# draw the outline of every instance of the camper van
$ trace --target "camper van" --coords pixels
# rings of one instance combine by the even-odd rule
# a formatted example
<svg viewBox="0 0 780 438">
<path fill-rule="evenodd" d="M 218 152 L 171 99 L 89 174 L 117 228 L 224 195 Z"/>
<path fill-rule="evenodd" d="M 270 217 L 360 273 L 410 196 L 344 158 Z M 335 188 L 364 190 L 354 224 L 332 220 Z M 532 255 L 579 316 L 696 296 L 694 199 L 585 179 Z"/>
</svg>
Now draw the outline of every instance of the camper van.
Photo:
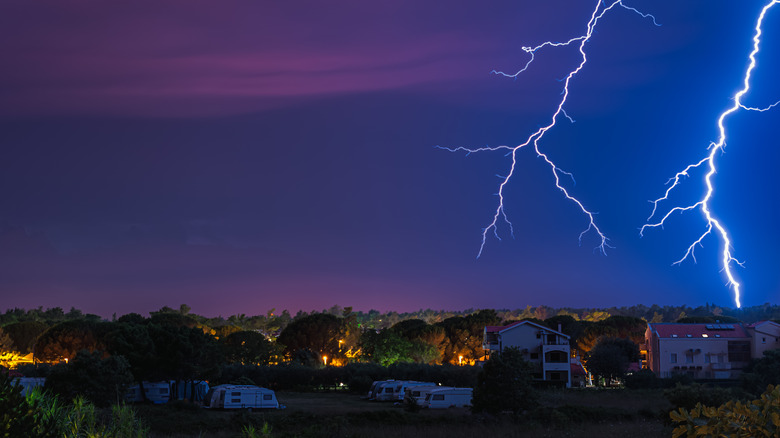
<svg viewBox="0 0 780 438">
<path fill-rule="evenodd" d="M 143 381 L 143 388 L 147 400 L 155 404 L 160 404 L 167 403 L 170 399 L 170 384 L 167 382 L 149 382 Z M 144 400 L 140 386 L 137 384 L 128 388 L 125 397 L 126 401 L 131 402 L 141 402 Z"/>
<path fill-rule="evenodd" d="M 471 406 L 473 388 L 442 388 L 428 392 L 424 400 L 421 405 L 423 408 L 440 409 L 454 407 L 462 407 Z"/>
<path fill-rule="evenodd" d="M 394 388 L 393 395 L 393 400 L 400 402 L 404 401 L 405 396 L 406 392 L 415 387 L 422 386 L 434 386 L 437 384 L 430 382 L 406 381 L 398 381 Z"/>
<path fill-rule="evenodd" d="M 381 386 L 387 383 L 395 382 L 395 380 L 384 380 L 380 381 L 374 381 L 371 386 L 366 397 L 370 400 L 376 400 L 380 390 L 381 390 Z"/>
<path fill-rule="evenodd" d="M 220 385 L 210 389 L 206 395 L 204 402 L 207 407 L 221 409 L 279 409 L 280 407 L 273 390 L 252 385 Z"/>
<path fill-rule="evenodd" d="M 439 386 L 434 384 L 429 385 L 409 387 L 405 392 L 404 399 L 405 402 L 413 402 L 421 406 L 427 394 L 434 390 L 441 389 L 448 389 L 452 387 Z"/>
</svg>

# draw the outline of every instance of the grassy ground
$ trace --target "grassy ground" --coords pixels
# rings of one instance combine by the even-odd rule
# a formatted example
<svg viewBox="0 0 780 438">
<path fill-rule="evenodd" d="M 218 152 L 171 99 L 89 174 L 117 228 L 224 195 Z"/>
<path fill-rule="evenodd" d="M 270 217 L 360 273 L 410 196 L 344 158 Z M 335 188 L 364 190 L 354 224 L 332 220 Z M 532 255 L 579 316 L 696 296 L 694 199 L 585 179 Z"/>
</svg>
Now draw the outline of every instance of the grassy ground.
<svg viewBox="0 0 780 438">
<path fill-rule="evenodd" d="M 174 438 L 205 437 L 226 438 L 239 437 L 242 425 L 251 425 L 259 429 L 265 422 L 272 427 L 271 437 L 361 437 L 392 438 L 418 436 L 429 438 L 458 438 L 491 436 L 514 437 L 622 437 L 640 433 L 645 437 L 669 437 L 672 429 L 664 424 L 661 412 L 670 407 L 659 391 L 595 390 L 543 391 L 541 399 L 542 407 L 517 418 L 474 415 L 467 409 L 425 410 L 414 413 L 407 412 L 400 406 L 389 403 L 372 402 L 361 399 L 359 395 L 344 393 L 313 393 L 277 392 L 277 397 L 288 409 L 253 412 L 207 410 L 184 403 L 173 403 L 168 406 L 138 406 L 138 412 L 151 428 L 153 438 Z"/>
</svg>

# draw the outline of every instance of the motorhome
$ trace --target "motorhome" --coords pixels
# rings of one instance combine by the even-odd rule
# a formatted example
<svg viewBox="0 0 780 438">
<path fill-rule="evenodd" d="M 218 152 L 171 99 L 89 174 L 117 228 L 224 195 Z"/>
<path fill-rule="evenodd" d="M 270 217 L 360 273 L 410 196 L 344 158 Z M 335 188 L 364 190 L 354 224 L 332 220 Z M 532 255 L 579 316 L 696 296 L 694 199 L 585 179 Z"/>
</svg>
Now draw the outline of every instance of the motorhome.
<svg viewBox="0 0 780 438">
<path fill-rule="evenodd" d="M 471 406 L 473 388 L 443 388 L 429 391 L 421 405 L 423 408 L 436 409 L 441 409 L 455 407 L 462 407 Z"/>
<path fill-rule="evenodd" d="M 160 404 L 167 403 L 170 399 L 171 392 L 169 382 L 149 382 L 143 381 L 143 389 L 146 396 L 146 400 L 156 404 Z M 126 401 L 131 402 L 142 402 L 144 399 L 140 385 L 136 384 L 128 388 L 125 397 Z"/>
<path fill-rule="evenodd" d="M 278 409 L 280 406 L 273 390 L 252 385 L 220 385 L 210 389 L 205 398 L 204 402 L 207 407 L 221 409 Z"/>
</svg>

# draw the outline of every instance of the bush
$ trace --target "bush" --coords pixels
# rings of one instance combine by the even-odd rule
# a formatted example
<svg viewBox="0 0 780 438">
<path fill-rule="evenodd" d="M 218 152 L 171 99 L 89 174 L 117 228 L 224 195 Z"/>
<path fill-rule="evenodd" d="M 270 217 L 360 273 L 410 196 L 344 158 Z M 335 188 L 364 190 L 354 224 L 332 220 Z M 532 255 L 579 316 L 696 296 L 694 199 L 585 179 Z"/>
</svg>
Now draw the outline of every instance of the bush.
<svg viewBox="0 0 780 438">
<path fill-rule="evenodd" d="M 670 417 L 674 423 L 679 424 L 673 431 L 673 438 L 684 437 L 707 437 L 711 436 L 740 437 L 750 438 L 755 437 L 776 437 L 780 435 L 780 386 L 776 387 L 770 385 L 759 399 L 746 403 L 732 400 L 717 407 L 708 407 L 699 402 L 690 412 L 685 408 L 670 412 Z"/>
<path fill-rule="evenodd" d="M 710 387 L 695 383 L 687 386 L 684 386 L 679 384 L 673 388 L 664 391 L 664 396 L 677 408 L 693 409 L 697 404 L 702 404 L 706 406 L 717 406 L 736 398 L 739 398 L 744 395 L 729 389 L 714 387 Z"/>
<path fill-rule="evenodd" d="M 627 389 L 652 389 L 659 388 L 661 384 L 660 379 L 650 370 L 644 369 L 629 375 L 624 378 L 624 384 Z"/>
<path fill-rule="evenodd" d="M 478 377 L 478 381 L 473 393 L 473 412 L 499 413 L 505 411 L 510 411 L 516 414 L 524 410 L 535 407 L 537 403 L 537 394 L 531 385 L 530 364 L 524 360 L 521 352 L 516 348 L 507 348 L 500 352 L 494 353 L 484 365 Z"/>
<path fill-rule="evenodd" d="M 112 356 L 102 360 L 100 352 L 90 353 L 86 351 L 80 351 L 76 356 L 74 360 L 66 364 L 60 364 L 52 367 L 50 374 L 46 381 L 45 388 L 62 397 L 66 400 L 70 400 L 82 395 L 99 407 L 107 406 L 125 396 L 127 386 L 133 381 L 128 362 L 121 356 Z"/>
</svg>

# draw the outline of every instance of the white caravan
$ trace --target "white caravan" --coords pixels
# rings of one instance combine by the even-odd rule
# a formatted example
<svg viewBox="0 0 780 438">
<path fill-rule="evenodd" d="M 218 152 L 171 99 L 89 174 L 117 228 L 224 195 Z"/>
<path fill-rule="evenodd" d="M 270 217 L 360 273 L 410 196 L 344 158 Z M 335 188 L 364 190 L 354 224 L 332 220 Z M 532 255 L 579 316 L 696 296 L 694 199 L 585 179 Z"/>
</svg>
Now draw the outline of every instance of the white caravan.
<svg viewBox="0 0 780 438">
<path fill-rule="evenodd" d="M 279 409 L 280 407 L 273 390 L 252 385 L 220 385 L 210 389 L 204 401 L 207 407 L 213 408 L 230 409 Z"/>
<path fill-rule="evenodd" d="M 432 384 L 428 386 L 416 386 L 408 388 L 405 393 L 404 400 L 406 402 L 410 402 L 413 400 L 416 404 L 421 405 L 429 393 L 434 390 L 443 389 L 448 389 L 453 387 L 440 386 Z"/>
<path fill-rule="evenodd" d="M 393 400 L 398 401 L 403 401 L 406 393 L 414 387 L 425 386 L 429 387 L 437 385 L 432 382 L 405 381 L 398 381 L 394 389 L 393 396 Z"/>
<path fill-rule="evenodd" d="M 454 407 L 460 407 L 471 406 L 473 388 L 443 388 L 430 391 L 426 396 L 422 404 L 422 408 L 439 409 Z"/>
<path fill-rule="evenodd" d="M 171 392 L 170 389 L 170 384 L 167 382 L 149 382 L 143 381 L 143 388 L 147 400 L 155 404 L 160 404 L 167 403 L 170 399 Z M 141 402 L 144 400 L 140 386 L 137 384 L 128 388 L 125 398 L 128 402 Z"/>
<path fill-rule="evenodd" d="M 369 400 L 374 400 L 376 399 L 378 394 L 381 389 L 381 386 L 387 383 L 394 382 L 396 381 L 394 380 L 383 380 L 381 381 L 374 381 L 371 386 L 368 392 L 367 397 Z"/>
<path fill-rule="evenodd" d="M 394 380 L 378 384 L 376 390 L 375 394 L 374 399 L 378 401 L 390 401 L 395 400 L 395 388 L 398 383 L 399 382 Z"/>
</svg>

